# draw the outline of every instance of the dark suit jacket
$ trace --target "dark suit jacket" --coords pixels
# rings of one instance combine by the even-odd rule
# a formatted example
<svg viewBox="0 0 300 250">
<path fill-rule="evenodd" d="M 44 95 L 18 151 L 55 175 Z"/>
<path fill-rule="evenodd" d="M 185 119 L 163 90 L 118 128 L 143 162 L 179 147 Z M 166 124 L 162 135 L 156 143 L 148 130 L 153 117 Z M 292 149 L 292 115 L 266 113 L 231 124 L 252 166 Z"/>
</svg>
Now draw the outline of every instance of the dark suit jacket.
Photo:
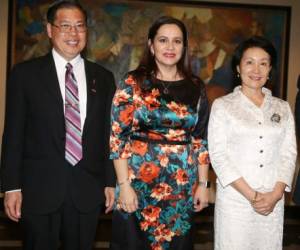
<svg viewBox="0 0 300 250">
<path fill-rule="evenodd" d="M 47 54 L 49 55 L 16 65 L 12 72 L 7 85 L 7 94 L 5 124 L 3 137 L 1 166 L 2 174 L 2 191 L 17 189 L 22 189 L 23 199 L 22 209 L 34 213 L 46 213 L 56 210 L 63 202 L 67 188 L 72 195 L 73 200 L 78 209 L 84 212 L 92 210 L 104 200 L 103 186 L 115 186 L 115 179 L 113 165 L 109 158 L 110 111 L 112 98 L 115 88 L 113 74 L 102 67 L 85 59 L 85 65 L 87 85 L 87 113 L 82 135 L 83 151 L 83 158 L 74 168 L 65 161 L 65 130 L 63 104 L 62 98 L 52 53 Z"/>
</svg>

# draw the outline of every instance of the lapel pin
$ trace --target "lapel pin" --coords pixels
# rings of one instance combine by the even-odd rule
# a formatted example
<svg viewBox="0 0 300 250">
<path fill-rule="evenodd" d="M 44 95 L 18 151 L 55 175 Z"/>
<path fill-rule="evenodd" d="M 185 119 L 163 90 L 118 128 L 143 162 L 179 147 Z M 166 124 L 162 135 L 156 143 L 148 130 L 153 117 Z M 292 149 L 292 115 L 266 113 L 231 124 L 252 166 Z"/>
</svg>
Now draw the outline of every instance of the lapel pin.
<svg viewBox="0 0 300 250">
<path fill-rule="evenodd" d="M 96 88 L 95 87 L 96 81 L 94 78 L 92 81 L 93 88 L 90 90 L 95 93 L 96 93 Z"/>
</svg>

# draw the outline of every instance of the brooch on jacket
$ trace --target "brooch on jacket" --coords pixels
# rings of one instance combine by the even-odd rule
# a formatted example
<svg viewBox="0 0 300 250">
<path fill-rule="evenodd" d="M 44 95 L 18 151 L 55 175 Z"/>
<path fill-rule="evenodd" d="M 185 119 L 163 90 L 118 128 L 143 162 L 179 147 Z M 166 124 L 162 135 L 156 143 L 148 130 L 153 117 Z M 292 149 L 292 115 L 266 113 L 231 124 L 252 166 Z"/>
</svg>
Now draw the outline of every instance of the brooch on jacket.
<svg viewBox="0 0 300 250">
<path fill-rule="evenodd" d="M 279 114 L 275 113 L 271 116 L 271 121 L 274 122 L 279 123 L 281 118 Z"/>
</svg>

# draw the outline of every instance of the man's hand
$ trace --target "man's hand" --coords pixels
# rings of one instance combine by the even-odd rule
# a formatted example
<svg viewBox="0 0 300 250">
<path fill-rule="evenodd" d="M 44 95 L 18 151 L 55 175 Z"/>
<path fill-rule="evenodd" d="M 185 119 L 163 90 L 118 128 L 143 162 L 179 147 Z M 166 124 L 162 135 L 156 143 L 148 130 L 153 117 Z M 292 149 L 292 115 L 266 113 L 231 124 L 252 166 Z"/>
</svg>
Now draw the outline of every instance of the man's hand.
<svg viewBox="0 0 300 250">
<path fill-rule="evenodd" d="M 5 212 L 10 219 L 16 222 L 18 222 L 21 217 L 21 211 L 22 199 L 22 195 L 21 191 L 14 191 L 12 192 L 6 192 L 4 198 L 4 204 Z"/>
<path fill-rule="evenodd" d="M 105 203 L 106 208 L 105 212 L 106 214 L 110 212 L 112 209 L 114 204 L 115 196 L 115 188 L 111 187 L 105 187 L 104 192 L 106 200 Z"/>
</svg>

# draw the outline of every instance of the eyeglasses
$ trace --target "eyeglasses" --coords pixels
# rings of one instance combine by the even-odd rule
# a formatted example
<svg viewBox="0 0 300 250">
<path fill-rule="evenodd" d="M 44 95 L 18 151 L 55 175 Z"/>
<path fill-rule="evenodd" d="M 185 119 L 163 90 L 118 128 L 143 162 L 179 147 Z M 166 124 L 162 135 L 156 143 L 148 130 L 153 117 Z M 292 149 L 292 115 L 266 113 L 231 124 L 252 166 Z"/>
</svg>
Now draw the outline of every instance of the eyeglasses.
<svg viewBox="0 0 300 250">
<path fill-rule="evenodd" d="M 59 25 L 51 24 L 51 25 L 57 28 L 58 28 L 61 33 L 68 33 L 72 32 L 72 28 L 74 28 L 78 33 L 82 33 L 86 31 L 87 29 L 87 27 L 85 23 L 80 23 L 73 25 L 68 23 L 64 23 Z"/>
</svg>

